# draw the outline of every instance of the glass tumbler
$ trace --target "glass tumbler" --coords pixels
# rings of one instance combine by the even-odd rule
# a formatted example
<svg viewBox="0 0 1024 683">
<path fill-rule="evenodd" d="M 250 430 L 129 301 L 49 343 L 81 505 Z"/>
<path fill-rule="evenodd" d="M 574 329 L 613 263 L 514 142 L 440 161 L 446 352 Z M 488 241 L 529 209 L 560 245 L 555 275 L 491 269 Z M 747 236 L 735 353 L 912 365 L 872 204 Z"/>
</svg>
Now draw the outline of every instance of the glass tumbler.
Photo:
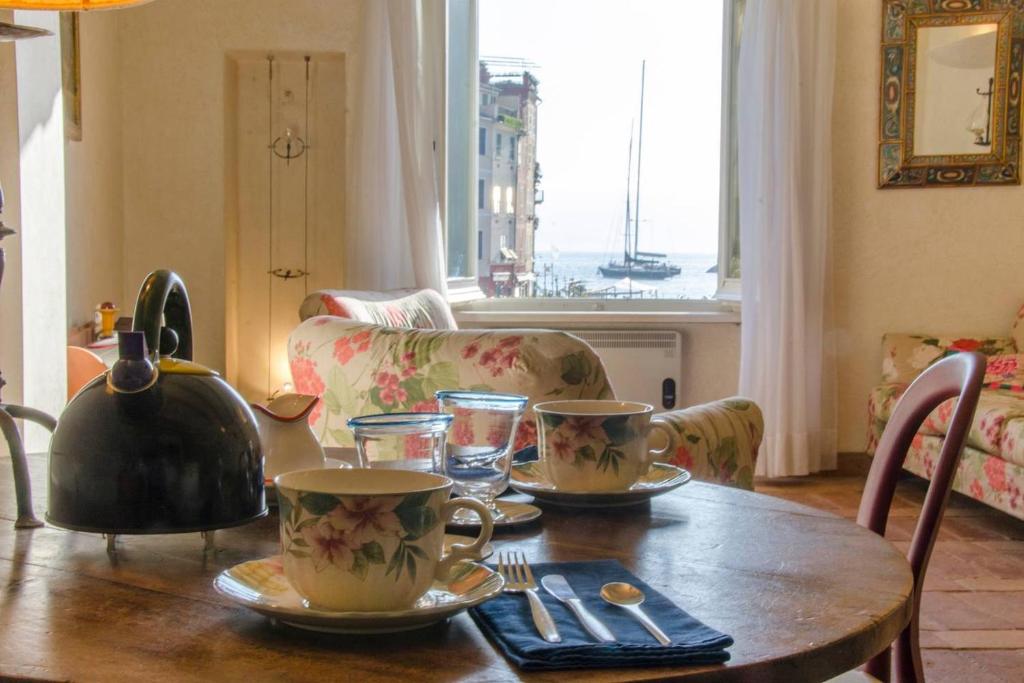
<svg viewBox="0 0 1024 683">
<path fill-rule="evenodd" d="M 482 501 L 491 511 L 496 521 L 504 515 L 496 505 L 495 498 L 505 490 L 508 484 L 512 459 L 512 450 L 518 425 L 528 401 L 527 397 L 513 394 L 461 391 L 440 391 L 435 394 L 440 410 L 454 417 L 445 449 L 441 472 L 453 480 L 455 495 L 471 497 Z M 475 518 L 476 514 L 469 510 L 461 510 L 456 513 L 456 521 L 462 516 Z"/>
<path fill-rule="evenodd" d="M 453 416 L 440 413 L 393 413 L 362 416 L 350 419 L 347 424 L 354 434 L 359 463 L 359 467 L 403 469 L 440 472 L 447 432 L 453 420 Z"/>
</svg>

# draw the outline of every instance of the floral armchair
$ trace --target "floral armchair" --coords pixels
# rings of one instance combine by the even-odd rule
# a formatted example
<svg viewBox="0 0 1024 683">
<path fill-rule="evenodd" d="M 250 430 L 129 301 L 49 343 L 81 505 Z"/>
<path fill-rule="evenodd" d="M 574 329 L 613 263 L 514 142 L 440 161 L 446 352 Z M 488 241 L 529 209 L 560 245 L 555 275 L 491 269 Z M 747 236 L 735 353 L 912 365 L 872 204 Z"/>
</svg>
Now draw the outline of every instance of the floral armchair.
<svg viewBox="0 0 1024 683">
<path fill-rule="evenodd" d="M 350 417 L 372 413 L 435 410 L 434 391 L 453 388 L 518 393 L 531 398 L 514 444 L 517 450 L 537 443 L 532 404 L 552 399 L 611 399 L 615 396 L 601 360 L 585 342 L 565 332 L 546 330 L 443 330 L 384 327 L 330 316 L 309 317 L 294 330 L 289 341 L 289 356 L 295 391 L 324 397 L 309 418 L 315 432 L 325 445 L 352 445 L 354 439 L 345 424 Z M 691 470 L 693 477 L 752 489 L 754 465 L 764 426 L 757 406 L 745 399 L 728 399 L 664 414 L 673 431 L 670 461 Z"/>
<path fill-rule="evenodd" d="M 457 330 L 457 324 L 446 301 L 437 291 L 430 289 L 415 290 L 403 289 L 384 292 L 324 289 L 309 293 L 299 309 L 300 320 L 322 315 L 329 315 L 355 321 L 402 328 Z"/>
<path fill-rule="evenodd" d="M 345 423 L 351 417 L 364 414 L 409 411 L 436 411 L 433 395 L 436 390 L 457 388 L 515 393 L 530 397 L 532 403 L 556 399 L 611 399 L 614 395 L 602 362 L 585 342 L 564 332 L 542 330 L 430 330 L 384 327 L 327 316 L 309 318 L 293 331 L 289 344 L 290 365 L 296 392 L 321 395 L 324 399 L 310 418 L 315 432 L 326 445 L 353 445 L 353 438 Z M 517 435 L 516 449 L 536 443 L 536 427 L 529 408 Z"/>
<path fill-rule="evenodd" d="M 868 402 L 868 452 L 873 453 L 898 400 L 916 376 L 935 361 L 960 351 L 976 351 L 988 356 L 988 365 L 979 404 L 953 484 L 955 490 L 1024 520 L 1024 357 L 1024 307 L 1022 307 L 1009 337 L 985 338 L 962 337 L 958 338 L 908 334 L 888 334 L 883 337 L 882 382 L 871 391 Z M 919 476 L 930 478 L 951 417 L 954 399 L 942 404 L 928 417 L 912 443 L 903 468 Z"/>
<path fill-rule="evenodd" d="M 716 401 L 666 413 L 661 416 L 673 433 L 669 462 L 688 470 L 698 479 L 733 485 L 753 491 L 754 468 L 764 429 L 763 417 L 759 407 L 751 400 L 739 396 Z"/>
</svg>

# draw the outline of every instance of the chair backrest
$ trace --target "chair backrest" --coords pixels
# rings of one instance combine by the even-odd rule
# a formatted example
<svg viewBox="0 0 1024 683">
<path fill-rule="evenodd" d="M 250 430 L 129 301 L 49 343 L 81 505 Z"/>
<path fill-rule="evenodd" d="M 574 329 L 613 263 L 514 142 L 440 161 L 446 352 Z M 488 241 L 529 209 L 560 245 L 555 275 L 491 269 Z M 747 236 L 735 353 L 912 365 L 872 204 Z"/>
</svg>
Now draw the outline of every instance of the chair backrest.
<svg viewBox="0 0 1024 683">
<path fill-rule="evenodd" d="M 386 292 L 343 290 L 319 290 L 308 295 L 300 307 L 299 316 L 302 321 L 321 315 L 329 315 L 354 321 L 398 328 L 453 330 L 458 328 L 447 301 L 436 291 L 429 289 L 418 290 L 397 290 Z"/>
<path fill-rule="evenodd" d="M 956 398 L 956 403 L 911 542 L 908 555 L 915 582 L 913 611 L 910 624 L 893 647 L 896 680 L 923 680 L 917 634 L 920 603 L 925 572 L 934 545 L 953 480 L 977 406 L 986 366 L 986 356 L 972 352 L 953 355 L 932 365 L 916 378 L 898 402 L 878 444 L 865 486 L 857 518 L 859 524 L 883 536 L 898 478 L 913 438 L 929 414 L 945 401 Z M 887 681 L 888 650 L 873 660 L 868 672 Z"/>
</svg>

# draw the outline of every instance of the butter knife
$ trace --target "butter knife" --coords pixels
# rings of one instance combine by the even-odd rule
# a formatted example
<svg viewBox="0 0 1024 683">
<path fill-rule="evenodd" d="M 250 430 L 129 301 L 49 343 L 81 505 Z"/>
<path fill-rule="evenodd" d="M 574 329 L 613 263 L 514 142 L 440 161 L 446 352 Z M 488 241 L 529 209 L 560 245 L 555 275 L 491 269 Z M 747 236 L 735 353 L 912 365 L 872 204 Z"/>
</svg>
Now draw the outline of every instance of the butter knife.
<svg viewBox="0 0 1024 683">
<path fill-rule="evenodd" d="M 590 613 L 562 575 L 549 575 L 542 578 L 541 582 L 546 591 L 564 603 L 576 616 L 587 631 L 594 637 L 602 642 L 616 642 L 616 638 L 603 623 Z"/>
</svg>

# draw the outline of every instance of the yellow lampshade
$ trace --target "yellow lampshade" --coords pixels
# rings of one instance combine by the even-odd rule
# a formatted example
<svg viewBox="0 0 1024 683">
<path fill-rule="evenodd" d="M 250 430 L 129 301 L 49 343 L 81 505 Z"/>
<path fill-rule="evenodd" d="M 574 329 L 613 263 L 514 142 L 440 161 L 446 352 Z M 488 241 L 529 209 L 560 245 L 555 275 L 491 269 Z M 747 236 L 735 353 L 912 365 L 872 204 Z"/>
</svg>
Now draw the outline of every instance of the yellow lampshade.
<svg viewBox="0 0 1024 683">
<path fill-rule="evenodd" d="M 150 0 L 0 0 L 0 9 L 29 10 L 74 11 L 109 9 L 139 4 Z"/>
</svg>

